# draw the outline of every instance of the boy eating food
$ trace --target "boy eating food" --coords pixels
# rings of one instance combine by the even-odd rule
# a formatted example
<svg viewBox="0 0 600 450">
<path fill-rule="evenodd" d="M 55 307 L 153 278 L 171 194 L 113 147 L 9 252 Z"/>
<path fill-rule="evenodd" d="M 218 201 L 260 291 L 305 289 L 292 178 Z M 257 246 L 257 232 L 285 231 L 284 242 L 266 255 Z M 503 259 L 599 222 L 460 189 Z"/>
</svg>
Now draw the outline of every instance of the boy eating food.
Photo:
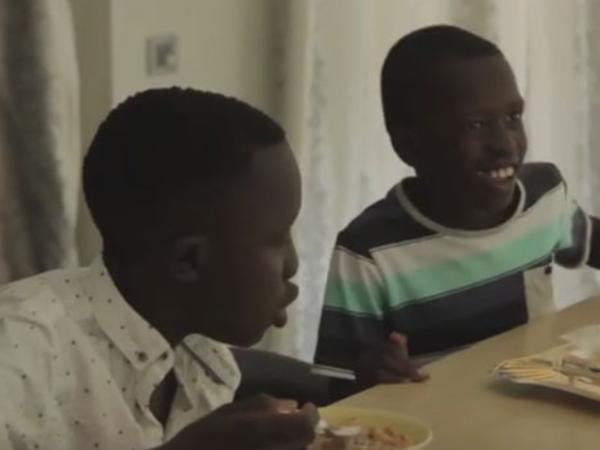
<svg viewBox="0 0 600 450">
<path fill-rule="evenodd" d="M 226 344 L 248 346 L 258 341 L 269 327 L 285 325 L 285 310 L 298 294 L 292 281 L 298 262 L 289 231 L 300 209 L 300 177 L 296 162 L 280 126 L 261 112 L 240 101 L 217 94 L 173 88 L 145 91 L 128 99 L 111 112 L 97 132 L 84 162 L 83 183 L 86 200 L 103 239 L 103 253 L 89 267 L 54 271 L 10 284 L 0 291 L 0 446 L 3 450 L 134 449 L 188 450 L 203 448 L 230 450 L 303 448 L 313 440 L 316 411 L 311 406 L 282 415 L 280 403 L 265 396 L 230 405 L 241 376 Z"/>
</svg>

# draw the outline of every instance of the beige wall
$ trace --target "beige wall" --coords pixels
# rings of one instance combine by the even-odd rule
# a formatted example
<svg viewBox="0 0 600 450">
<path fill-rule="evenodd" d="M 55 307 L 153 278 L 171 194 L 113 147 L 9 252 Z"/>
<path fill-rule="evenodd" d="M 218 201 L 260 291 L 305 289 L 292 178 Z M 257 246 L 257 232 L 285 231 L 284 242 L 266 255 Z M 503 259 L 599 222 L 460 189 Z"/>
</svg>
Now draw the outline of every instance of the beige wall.
<svg viewBox="0 0 600 450">
<path fill-rule="evenodd" d="M 268 63 L 277 49 L 277 44 L 271 34 L 272 6 L 279 0 L 70 0 L 73 8 L 80 68 L 82 77 L 82 138 L 84 149 L 88 145 L 98 124 L 111 108 L 130 94 L 149 87 L 180 85 L 218 91 L 241 98 L 272 114 L 278 106 L 272 88 L 275 76 Z M 162 33 L 175 33 L 179 40 L 179 68 L 176 74 L 148 76 L 146 72 L 146 38 Z M 78 238 L 82 263 L 86 263 L 99 250 L 99 239 L 86 211 L 82 208 L 78 230 Z"/>
<path fill-rule="evenodd" d="M 269 5 L 274 0 L 114 0 L 112 10 L 113 83 L 113 102 L 118 102 L 132 92 L 143 88 L 176 84 L 218 91 L 239 97 L 265 109 L 269 110 L 269 77 L 266 69 L 270 46 Z M 146 38 L 151 35 L 175 32 L 179 38 L 180 56 L 179 69 L 177 74 L 148 77 L 146 73 L 145 54 Z"/>
</svg>

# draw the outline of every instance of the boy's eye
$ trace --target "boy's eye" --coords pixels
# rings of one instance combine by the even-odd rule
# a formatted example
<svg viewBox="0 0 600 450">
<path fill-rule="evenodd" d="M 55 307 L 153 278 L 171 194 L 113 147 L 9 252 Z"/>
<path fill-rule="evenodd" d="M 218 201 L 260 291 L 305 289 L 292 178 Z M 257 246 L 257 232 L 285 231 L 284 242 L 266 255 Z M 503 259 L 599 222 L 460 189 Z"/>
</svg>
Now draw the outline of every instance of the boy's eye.
<svg viewBox="0 0 600 450">
<path fill-rule="evenodd" d="M 522 120 L 523 113 L 519 111 L 511 113 L 507 116 L 508 122 L 512 123 L 519 122 Z"/>
<path fill-rule="evenodd" d="M 485 121 L 483 120 L 471 120 L 466 123 L 465 128 L 467 131 L 471 132 L 475 132 L 480 130 L 484 128 L 485 126 Z"/>
</svg>

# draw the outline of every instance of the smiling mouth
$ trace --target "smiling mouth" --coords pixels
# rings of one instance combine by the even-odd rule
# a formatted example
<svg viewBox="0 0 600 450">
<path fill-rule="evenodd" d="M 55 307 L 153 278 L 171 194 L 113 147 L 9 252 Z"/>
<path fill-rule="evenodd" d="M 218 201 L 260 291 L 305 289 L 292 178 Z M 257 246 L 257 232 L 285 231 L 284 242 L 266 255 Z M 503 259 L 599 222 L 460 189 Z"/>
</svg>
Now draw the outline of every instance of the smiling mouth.
<svg viewBox="0 0 600 450">
<path fill-rule="evenodd" d="M 482 170 L 478 171 L 478 175 L 483 177 L 494 182 L 505 182 L 514 179 L 517 171 L 515 166 L 509 165 L 509 166 L 486 170 Z"/>
</svg>

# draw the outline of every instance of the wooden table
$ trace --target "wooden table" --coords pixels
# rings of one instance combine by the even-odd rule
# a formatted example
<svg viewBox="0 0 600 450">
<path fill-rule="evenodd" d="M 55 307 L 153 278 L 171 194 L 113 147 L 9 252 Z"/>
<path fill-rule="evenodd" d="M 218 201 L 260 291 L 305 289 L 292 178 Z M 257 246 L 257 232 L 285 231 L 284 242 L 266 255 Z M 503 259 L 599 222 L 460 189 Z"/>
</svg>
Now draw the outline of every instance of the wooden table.
<svg viewBox="0 0 600 450">
<path fill-rule="evenodd" d="M 429 365 L 430 380 L 422 384 L 407 384 L 379 386 L 342 401 L 338 405 L 384 409 L 415 417 L 430 425 L 435 436 L 428 450 L 508 450 L 532 449 L 547 450 L 600 450 L 600 403 L 557 391 L 540 387 L 520 385 L 497 379 L 491 374 L 491 369 L 502 360 L 531 354 L 554 346 L 561 342 L 558 337 L 567 331 L 586 325 L 600 323 L 600 298 L 594 298 L 477 344 L 472 347 Z"/>
</svg>

